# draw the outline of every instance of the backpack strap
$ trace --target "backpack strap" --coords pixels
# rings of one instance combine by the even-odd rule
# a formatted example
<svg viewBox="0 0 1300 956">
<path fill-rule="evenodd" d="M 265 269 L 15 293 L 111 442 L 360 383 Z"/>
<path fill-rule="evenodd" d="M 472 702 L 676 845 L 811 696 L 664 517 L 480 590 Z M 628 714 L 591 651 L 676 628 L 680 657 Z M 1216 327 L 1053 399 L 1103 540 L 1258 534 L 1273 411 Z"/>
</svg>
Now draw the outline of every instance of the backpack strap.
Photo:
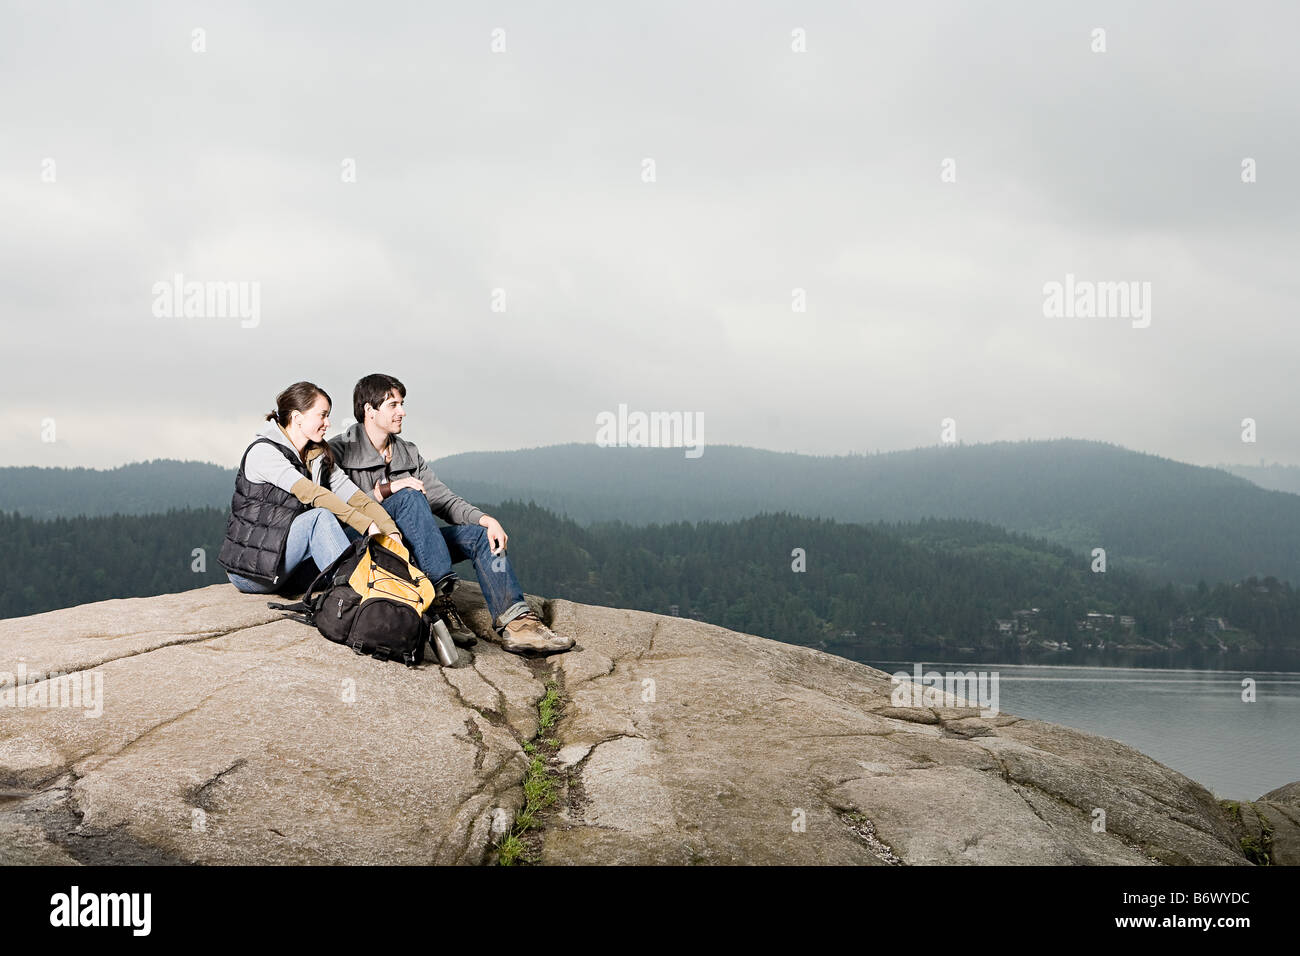
<svg viewBox="0 0 1300 956">
<path fill-rule="evenodd" d="M 268 602 L 267 606 L 271 609 L 281 610 L 295 612 L 305 612 L 310 609 L 308 604 L 304 600 L 290 604 Z"/>
<path fill-rule="evenodd" d="M 307 625 L 314 625 L 314 609 L 304 602 L 300 601 L 292 604 L 287 604 L 268 602 L 267 608 L 300 613 L 289 614 L 288 618 Z"/>
<path fill-rule="evenodd" d="M 268 608 L 292 612 L 301 613 L 301 617 L 295 616 L 291 619 L 310 625 L 315 625 L 315 614 L 318 613 L 334 573 L 345 560 L 361 551 L 368 543 L 368 537 L 361 537 L 354 542 L 323 570 L 315 577 L 304 593 L 300 601 L 290 604 L 268 602 Z"/>
</svg>

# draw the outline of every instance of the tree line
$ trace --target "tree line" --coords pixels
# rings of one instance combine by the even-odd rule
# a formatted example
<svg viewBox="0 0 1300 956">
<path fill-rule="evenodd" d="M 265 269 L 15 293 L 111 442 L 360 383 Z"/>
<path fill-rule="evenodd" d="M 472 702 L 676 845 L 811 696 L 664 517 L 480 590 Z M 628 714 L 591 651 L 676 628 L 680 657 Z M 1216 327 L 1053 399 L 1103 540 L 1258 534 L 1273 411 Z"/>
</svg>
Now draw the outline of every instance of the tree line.
<svg viewBox="0 0 1300 956">
<path fill-rule="evenodd" d="M 511 534 L 511 558 L 526 591 L 586 603 L 678 614 L 748 633 L 860 657 L 865 653 L 972 650 L 1014 656 L 1025 635 L 999 631 L 997 621 L 1022 620 L 1038 640 L 1079 643 L 1078 622 L 1091 612 L 1135 619 L 1129 632 L 1111 624 L 1098 638 L 1158 648 L 1175 636 L 1180 646 L 1212 649 L 1222 642 L 1252 651 L 1293 652 L 1300 648 L 1300 591 L 1272 576 L 1188 587 L 1154 583 L 1125 571 L 1092 572 L 1088 559 L 1067 548 L 976 521 L 937 519 L 857 525 L 776 512 L 736 521 L 632 525 L 616 522 L 582 526 L 531 503 L 508 502 L 489 507 Z M 7 545 L 0 553 L 0 617 L 12 617 L 112 598 L 156 595 L 227 582 L 216 560 L 228 512 L 212 509 L 173 509 L 163 514 L 46 519 L 0 512 L 0 530 Z M 1222 617 L 1233 631 L 1207 632 L 1205 620 Z M 473 581 L 469 565 L 461 565 L 460 576 Z"/>
</svg>

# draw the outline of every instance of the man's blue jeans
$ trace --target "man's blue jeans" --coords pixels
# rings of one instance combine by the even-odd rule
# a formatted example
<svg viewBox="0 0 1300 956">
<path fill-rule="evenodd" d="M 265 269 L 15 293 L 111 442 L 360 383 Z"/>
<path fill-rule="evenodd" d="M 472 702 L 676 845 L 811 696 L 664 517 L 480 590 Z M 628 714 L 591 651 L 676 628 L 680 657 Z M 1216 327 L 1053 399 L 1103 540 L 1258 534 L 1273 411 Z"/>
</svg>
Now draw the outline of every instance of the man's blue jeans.
<svg viewBox="0 0 1300 956">
<path fill-rule="evenodd" d="M 335 514 L 323 508 L 312 508 L 295 517 L 289 529 L 285 550 L 285 573 L 278 586 L 282 591 L 291 579 L 303 580 L 301 574 L 293 574 L 310 558 L 318 570 L 327 566 L 347 549 L 348 539 Z M 240 591 L 246 593 L 276 593 L 272 587 L 227 571 L 229 580 Z M 297 590 L 304 590 L 311 582 L 307 578 Z"/>
<path fill-rule="evenodd" d="M 381 504 L 397 525 L 417 567 L 437 583 L 448 576 L 453 581 L 458 580 L 451 565 L 467 559 L 472 562 L 489 610 L 493 617 L 493 627 L 499 631 L 510 621 L 530 610 L 507 555 L 492 555 L 486 529 L 476 524 L 439 527 L 425 496 L 413 488 L 404 488 L 387 497 Z M 349 527 L 348 538 L 360 537 Z"/>
</svg>

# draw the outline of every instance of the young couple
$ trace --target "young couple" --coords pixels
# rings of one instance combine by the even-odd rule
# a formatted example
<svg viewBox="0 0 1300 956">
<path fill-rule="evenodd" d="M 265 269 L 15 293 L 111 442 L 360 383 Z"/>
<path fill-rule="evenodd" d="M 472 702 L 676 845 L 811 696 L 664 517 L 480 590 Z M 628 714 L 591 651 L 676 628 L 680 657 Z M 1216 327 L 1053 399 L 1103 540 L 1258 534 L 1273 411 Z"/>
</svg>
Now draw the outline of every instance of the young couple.
<svg viewBox="0 0 1300 956">
<path fill-rule="evenodd" d="M 434 582 L 439 597 L 433 609 L 457 643 L 467 646 L 476 641 L 449 596 L 457 580 L 452 564 L 471 560 L 503 647 L 517 653 L 553 653 L 572 648 L 573 638 L 557 636 L 529 609 L 506 553 L 507 535 L 498 521 L 461 498 L 439 481 L 414 444 L 401 438 L 406 388 L 392 375 L 374 374 L 362 378 L 353 389 L 353 410 L 356 421 L 344 434 L 326 442 L 331 403 L 328 393 L 310 382 L 298 382 L 280 393 L 265 425 L 245 452 L 237 474 L 229 524 L 218 559 L 236 588 L 247 593 L 301 593 L 316 573 L 337 558 L 361 535 L 383 533 L 404 540 L 414 564 Z M 434 514 L 452 525 L 439 529 Z"/>
</svg>

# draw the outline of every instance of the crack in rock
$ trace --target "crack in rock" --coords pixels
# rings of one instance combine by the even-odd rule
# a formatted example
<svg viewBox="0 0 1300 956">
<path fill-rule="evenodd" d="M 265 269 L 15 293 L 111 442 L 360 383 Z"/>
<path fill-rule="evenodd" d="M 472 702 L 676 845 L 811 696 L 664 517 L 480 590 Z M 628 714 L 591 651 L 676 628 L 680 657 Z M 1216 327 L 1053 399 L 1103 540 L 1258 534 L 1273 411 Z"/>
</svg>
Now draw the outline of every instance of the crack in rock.
<svg viewBox="0 0 1300 956">
<path fill-rule="evenodd" d="M 839 817 L 846 827 L 864 842 L 872 854 L 886 864 L 897 866 L 905 865 L 904 861 L 886 844 L 877 837 L 873 822 L 865 816 L 859 813 L 841 813 Z"/>
<path fill-rule="evenodd" d="M 440 667 L 438 673 L 455 698 L 456 702 L 466 709 L 472 710 L 494 727 L 503 727 L 514 735 L 514 730 L 508 723 L 503 713 L 487 708 L 481 708 L 467 701 L 456 686 L 446 676 L 444 669 Z"/>
<path fill-rule="evenodd" d="M 211 809 L 208 802 L 211 789 L 226 775 L 248 764 L 246 758 L 239 758 L 228 767 L 220 771 L 201 784 L 188 790 L 185 795 L 187 801 L 191 806 L 206 810 Z"/>
<path fill-rule="evenodd" d="M 32 822 L 43 830 L 47 839 L 79 863 L 87 865 L 191 865 L 189 861 L 176 854 L 140 840 L 133 836 L 125 821 L 106 828 L 89 826 L 84 823 L 84 813 L 75 799 L 74 786 L 81 777 L 73 770 L 60 776 L 61 786 L 46 790 L 36 796 L 47 798 L 47 805 L 30 811 L 20 810 L 22 817 Z"/>
<path fill-rule="evenodd" d="M 639 661 L 645 656 L 653 652 L 655 640 L 662 625 L 662 621 L 656 617 L 652 628 L 649 641 L 646 647 L 636 655 L 635 660 Z"/>
<path fill-rule="evenodd" d="M 214 698 L 241 680 L 244 675 L 263 666 L 259 663 L 244 669 L 228 681 L 215 689 L 211 693 L 204 697 L 194 706 L 147 728 L 128 741 L 112 754 L 105 755 L 98 751 L 83 755 L 74 762 L 82 764 L 97 757 L 102 758 L 90 772 L 98 771 L 107 764 L 120 757 L 147 737 L 197 712 Z"/>
<path fill-rule="evenodd" d="M 471 666 L 474 671 L 497 695 L 497 706 L 496 711 L 501 714 L 506 713 L 506 696 L 502 690 L 489 679 L 477 665 L 477 655 L 471 661 Z"/>
<path fill-rule="evenodd" d="M 1015 782 L 1009 781 L 1010 789 L 1020 797 L 1039 820 L 1042 821 L 1050 830 L 1052 826 L 1043 815 L 1026 795 L 1021 786 Z"/>
<path fill-rule="evenodd" d="M 121 660 L 125 660 L 170 647 L 199 643 L 223 637 L 236 632 L 263 625 L 242 625 L 224 631 L 210 632 L 197 637 L 189 636 L 116 656 L 102 659 L 91 663 L 69 669 L 60 669 L 48 672 L 57 678 L 92 670 Z M 14 682 L 7 680 L 0 684 L 0 688 L 15 686 Z M 31 682 L 31 687 L 44 682 L 48 678 Z M 157 632 L 140 632 L 144 633 L 159 633 Z"/>
<path fill-rule="evenodd" d="M 982 749 L 996 760 L 1000 768 L 1000 776 L 1045 824 L 1051 826 L 1021 791 L 1021 787 L 1039 793 L 1070 811 L 1078 813 L 1083 819 L 1086 825 L 1090 828 L 1093 820 L 1091 809 L 1078 806 L 1060 795 L 1044 790 L 1028 780 L 1013 777 L 1003 758 L 994 751 L 977 744 Z M 1139 853 L 1151 862 L 1165 865 L 1162 861 L 1151 855 L 1142 844 L 1137 843 L 1135 837 L 1122 831 L 1107 828 L 1104 832 L 1128 848 Z"/>
<path fill-rule="evenodd" d="M 465 723 L 469 737 L 465 738 L 458 734 L 454 736 L 458 739 L 467 739 L 475 745 L 476 751 L 473 766 L 474 770 L 480 770 L 486 753 L 488 749 L 484 741 L 483 735 L 472 716 L 466 716 Z"/>
</svg>

